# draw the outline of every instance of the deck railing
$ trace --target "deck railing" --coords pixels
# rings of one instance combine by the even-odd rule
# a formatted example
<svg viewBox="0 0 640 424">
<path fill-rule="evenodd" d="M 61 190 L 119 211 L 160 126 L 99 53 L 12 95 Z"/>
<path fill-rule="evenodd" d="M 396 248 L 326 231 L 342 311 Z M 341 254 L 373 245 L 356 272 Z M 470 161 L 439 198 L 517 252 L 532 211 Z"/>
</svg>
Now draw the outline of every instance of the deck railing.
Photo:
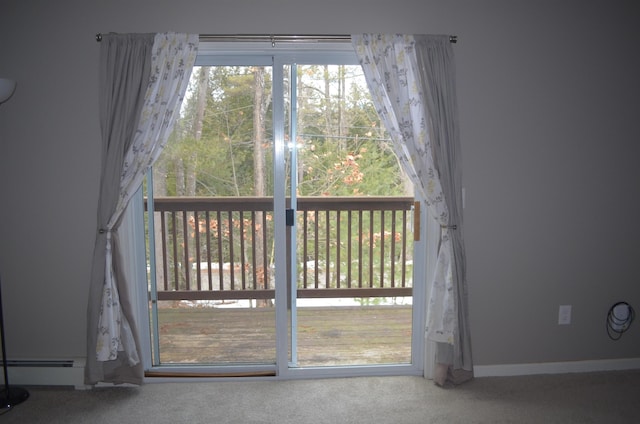
<svg viewBox="0 0 640 424">
<path fill-rule="evenodd" d="M 156 273 L 158 300 L 274 299 L 273 261 L 275 249 L 290 252 L 293 236 L 292 227 L 287 227 L 287 246 L 274 246 L 273 199 L 265 197 L 223 197 L 201 198 L 167 197 L 154 199 L 154 226 Z M 296 277 L 290 269 L 287 278 L 297 278 L 297 297 L 385 297 L 410 296 L 412 288 L 413 216 L 413 199 L 408 197 L 299 197 L 297 201 L 296 214 L 292 217 L 295 226 L 297 254 Z"/>
</svg>

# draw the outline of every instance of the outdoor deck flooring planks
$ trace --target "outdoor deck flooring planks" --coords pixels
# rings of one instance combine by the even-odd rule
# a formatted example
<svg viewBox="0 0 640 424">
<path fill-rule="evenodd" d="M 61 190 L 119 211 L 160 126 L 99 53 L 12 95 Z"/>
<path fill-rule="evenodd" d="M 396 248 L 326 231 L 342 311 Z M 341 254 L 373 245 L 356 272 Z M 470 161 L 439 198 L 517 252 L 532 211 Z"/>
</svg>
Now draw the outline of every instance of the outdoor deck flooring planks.
<svg viewBox="0 0 640 424">
<path fill-rule="evenodd" d="M 377 364 L 409 363 L 411 359 L 411 306 L 342 306 L 338 307 L 306 307 L 298 309 L 298 366 L 360 365 Z M 270 307 L 264 308 L 231 308 L 174 307 L 159 309 L 159 317 L 161 364 L 198 364 L 275 363 L 275 309 Z"/>
</svg>

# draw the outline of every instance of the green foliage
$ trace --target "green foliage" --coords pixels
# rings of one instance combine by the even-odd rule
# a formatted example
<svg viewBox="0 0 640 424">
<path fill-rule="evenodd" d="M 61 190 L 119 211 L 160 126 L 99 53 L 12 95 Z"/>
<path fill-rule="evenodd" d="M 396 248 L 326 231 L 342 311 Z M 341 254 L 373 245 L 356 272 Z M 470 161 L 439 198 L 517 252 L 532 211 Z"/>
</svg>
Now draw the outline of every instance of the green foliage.
<svg viewBox="0 0 640 424">
<path fill-rule="evenodd" d="M 179 119 L 168 143 L 154 169 L 154 181 L 162 181 L 154 196 L 194 196 L 198 197 L 253 196 L 259 167 L 254 156 L 256 145 L 256 128 L 263 128 L 263 138 L 258 141 L 265 161 L 264 172 L 266 193 L 273 193 L 273 149 L 271 69 L 265 68 L 263 86 L 257 87 L 255 75 L 258 68 L 247 66 L 215 66 L 194 69 Z M 402 174 L 388 138 L 373 106 L 359 66 L 298 66 L 297 103 L 298 195 L 303 196 L 406 196 Z M 347 254 L 344 238 L 339 246 L 332 238 L 339 225 L 342 236 L 347 234 L 346 224 L 337 220 L 322 226 L 318 238 L 329 241 L 330 245 L 312 254 L 325 264 L 340 263 L 345 270 Z M 175 254 L 179 259 L 170 258 L 169 263 L 208 261 L 211 257 L 206 256 L 207 243 L 204 237 L 197 242 L 184 236 L 173 241 L 178 247 Z M 363 236 L 363 244 L 376 245 L 376 237 L 386 243 L 385 252 L 391 252 L 391 243 L 397 243 L 396 234 L 384 235 L 379 220 L 364 214 L 362 224 L 368 233 Z M 201 218 L 185 212 L 192 227 L 184 231 L 181 219 L 168 224 L 167 234 L 195 234 Z M 229 235 L 239 222 L 250 218 L 237 216 L 217 224 L 225 243 L 231 240 Z M 372 269 L 380 269 L 380 241 L 374 250 L 363 249 L 363 262 L 372 264 Z M 248 259 L 253 253 L 239 245 L 243 235 L 238 233 L 233 239 L 233 253 Z M 188 245 L 190 257 L 196 244 L 200 245 L 203 258 L 185 257 L 184 248 Z M 255 120 L 256 97 L 262 103 L 263 115 Z M 366 274 L 364 284 L 376 287 L 381 276 L 371 279 Z M 227 248 L 223 254 L 225 262 L 234 261 Z M 346 277 L 336 275 L 329 266 L 332 282 Z M 396 279 L 400 271 L 399 265 L 395 270 Z M 166 255 L 175 255 L 170 248 Z M 387 226 L 392 218 L 386 217 Z M 284 81 L 285 89 L 291 85 Z"/>
<path fill-rule="evenodd" d="M 403 195 L 402 176 L 384 130 L 370 101 L 362 77 L 354 74 L 360 67 L 306 66 L 298 69 L 298 112 L 299 118 L 297 143 L 300 147 L 298 161 L 299 194 L 343 196 L 364 195 Z M 176 188 L 180 186 L 181 169 L 194 173 L 196 180 L 195 196 L 232 196 L 253 194 L 255 165 L 253 156 L 254 100 L 254 67 L 221 66 L 201 68 L 194 70 L 182 114 L 160 160 L 166 171 L 165 179 L 167 188 L 166 195 L 178 195 Z M 268 102 L 264 116 L 265 138 L 264 143 L 267 166 L 266 175 L 267 192 L 272 192 L 272 127 L 271 102 Z M 198 94 L 198 78 L 205 69 L 208 74 L 205 108 L 200 136 L 196 138 Z M 265 93 L 271 93 L 271 73 L 265 72 Z M 337 79 L 341 75 L 342 83 Z"/>
<path fill-rule="evenodd" d="M 331 66 L 327 67 L 307 66 L 298 70 L 301 94 L 298 99 L 300 120 L 299 124 L 300 132 L 297 142 L 300 147 L 299 160 L 299 195 L 357 196 L 362 195 L 402 195 L 402 176 L 385 131 L 381 128 L 380 121 L 372 104 L 359 67 Z"/>
<path fill-rule="evenodd" d="M 323 195 L 340 196 L 350 196 L 369 195 L 373 196 L 390 195 L 403 195 L 401 175 L 398 171 L 395 157 L 390 150 L 387 143 L 383 140 L 361 139 L 357 136 L 350 140 L 348 147 L 342 148 L 332 140 L 327 141 L 320 138 L 312 138 L 305 144 L 299 159 L 302 169 L 303 178 L 299 178 L 298 191 L 300 195 L 311 196 Z"/>
<path fill-rule="evenodd" d="M 176 125 L 173 133 L 159 161 L 167 170 L 166 176 L 157 176 L 165 179 L 167 183 L 166 195 L 175 196 L 181 166 L 192 171 L 196 180 L 195 196 L 225 196 L 252 195 L 254 186 L 253 139 L 253 67 L 208 67 L 200 69 L 210 69 L 208 79 L 208 87 L 200 138 L 196 138 L 198 94 L 197 85 L 200 70 L 194 70 L 182 114 Z M 267 112 L 268 119 L 265 123 L 270 134 L 271 118 Z M 267 156 L 268 167 L 272 163 L 271 154 Z M 266 83 L 266 89 L 270 91 L 270 78 Z"/>
</svg>

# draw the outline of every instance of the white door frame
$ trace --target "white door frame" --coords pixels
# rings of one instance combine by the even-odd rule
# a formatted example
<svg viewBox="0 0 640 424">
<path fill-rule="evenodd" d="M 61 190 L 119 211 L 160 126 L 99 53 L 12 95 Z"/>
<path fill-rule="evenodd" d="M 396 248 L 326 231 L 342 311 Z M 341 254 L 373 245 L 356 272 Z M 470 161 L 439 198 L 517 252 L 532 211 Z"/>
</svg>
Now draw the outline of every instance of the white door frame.
<svg viewBox="0 0 640 424">
<path fill-rule="evenodd" d="M 404 364 L 296 368 L 289 363 L 289 320 L 287 292 L 287 253 L 285 248 L 275 249 L 276 366 L 267 364 L 253 366 L 235 365 L 215 367 L 194 366 L 158 367 L 165 371 L 194 372 L 200 371 L 228 373 L 234 370 L 252 372 L 275 371 L 275 377 L 255 377 L 259 379 L 286 379 L 330 377 L 401 375 L 422 375 L 424 362 L 424 342 L 426 298 L 424 284 L 416 283 L 425 279 L 425 261 L 414 259 L 413 276 L 413 291 L 412 364 Z M 275 47 L 268 43 L 253 43 L 242 46 L 238 43 L 201 43 L 200 53 L 196 62 L 197 66 L 250 65 L 273 66 L 273 93 L 283 93 L 283 65 L 298 64 L 358 64 L 351 44 L 339 43 L 325 43 L 321 45 L 289 46 L 281 44 Z M 286 247 L 286 189 L 285 160 L 286 150 L 284 129 L 285 109 L 284 98 L 279 95 L 273 97 L 274 173 L 274 214 L 275 246 Z M 140 337 L 144 369 L 149 370 L 153 368 L 151 353 L 151 337 L 145 329 L 151 329 L 148 310 L 147 279 L 134 285 L 138 288 L 135 298 L 138 304 L 137 325 Z M 421 225 L 420 241 L 414 241 L 414 258 L 426 258 L 426 225 Z M 144 221 L 137 217 L 129 234 L 144 235 Z M 136 256 L 137 269 L 147 270 L 145 254 Z M 190 380 L 172 378 L 166 379 L 154 377 L 149 382 Z M 426 223 L 426 206 L 421 211 L 421 221 Z M 144 208 L 138 207 L 134 209 L 136 215 L 142 216 Z M 136 244 L 136 250 L 144 252 L 144 242 Z M 142 194 L 134 200 L 142 206 Z M 142 273 L 138 272 L 137 279 L 142 279 Z"/>
</svg>

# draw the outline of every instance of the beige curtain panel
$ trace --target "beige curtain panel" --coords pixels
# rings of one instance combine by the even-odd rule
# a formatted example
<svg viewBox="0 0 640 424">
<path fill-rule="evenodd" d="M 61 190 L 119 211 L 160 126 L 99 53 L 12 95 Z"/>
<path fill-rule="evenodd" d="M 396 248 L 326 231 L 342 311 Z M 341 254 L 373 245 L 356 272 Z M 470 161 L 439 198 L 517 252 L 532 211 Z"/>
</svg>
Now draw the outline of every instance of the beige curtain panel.
<svg viewBox="0 0 640 424">
<path fill-rule="evenodd" d="M 142 384 L 143 370 L 139 355 L 138 333 L 134 327 L 133 308 L 128 299 L 128 280 L 120 268 L 117 231 L 122 213 L 141 184 L 147 170 L 157 158 L 165 145 L 182 102 L 197 53 L 198 35 L 167 33 L 163 34 L 107 34 L 102 37 L 100 67 L 100 116 L 103 148 L 97 230 L 93 261 L 88 309 L 86 385 L 101 382 Z"/>
<path fill-rule="evenodd" d="M 435 343 L 434 381 L 443 386 L 446 382 L 459 383 L 472 378 L 472 361 L 468 321 L 466 267 L 463 236 L 461 191 L 460 144 L 458 132 L 458 116 L 455 87 L 455 68 L 450 36 L 364 34 L 351 37 L 378 112 L 392 138 L 395 151 L 406 173 L 424 198 L 432 216 L 438 221 L 441 230 L 439 248 L 433 277 L 426 282 L 429 295 L 427 311 L 427 343 Z"/>
</svg>

